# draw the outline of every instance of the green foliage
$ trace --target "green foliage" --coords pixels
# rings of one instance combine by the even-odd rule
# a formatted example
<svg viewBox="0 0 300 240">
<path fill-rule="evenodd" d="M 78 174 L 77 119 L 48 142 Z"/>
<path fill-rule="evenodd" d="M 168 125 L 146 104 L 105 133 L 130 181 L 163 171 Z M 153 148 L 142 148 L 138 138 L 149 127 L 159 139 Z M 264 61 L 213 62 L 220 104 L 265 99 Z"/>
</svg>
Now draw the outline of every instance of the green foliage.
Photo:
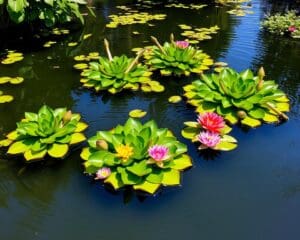
<svg viewBox="0 0 300 240">
<path fill-rule="evenodd" d="M 282 35 L 286 35 L 290 36 L 294 38 L 300 38 L 300 17 L 296 15 L 296 11 L 288 11 L 285 15 L 280 14 L 276 14 L 272 16 L 268 16 L 262 23 L 262 27 L 272 34 Z"/>
<path fill-rule="evenodd" d="M 120 56 L 115 56 L 110 60 L 104 57 L 99 57 L 99 62 L 90 62 L 88 68 L 83 70 L 81 75 L 84 77 L 81 81 L 84 87 L 90 88 L 94 88 L 97 92 L 100 91 L 106 90 L 113 94 L 117 93 L 125 89 L 129 89 L 135 91 L 141 89 L 142 91 L 149 92 L 153 91 L 160 92 L 164 90 L 164 88 L 159 82 L 153 81 L 149 78 L 152 74 L 145 65 L 135 63 L 135 59 L 129 58 L 125 55 Z M 83 63 L 81 67 L 86 67 Z M 80 67 L 77 63 L 76 65 Z"/>
<path fill-rule="evenodd" d="M 288 118 L 283 112 L 289 111 L 289 101 L 286 95 L 280 90 L 278 88 L 274 81 L 263 81 L 264 74 L 255 77 L 251 70 L 246 70 L 240 73 L 237 72 L 229 68 L 225 68 L 218 74 L 201 75 L 201 80 L 197 80 L 184 87 L 185 95 L 188 99 L 188 103 L 196 107 L 196 111 L 200 113 L 216 111 L 220 115 L 232 124 L 236 124 L 240 119 L 241 123 L 251 127 L 255 127 L 260 125 L 262 121 L 269 122 L 277 122 L 281 116 L 284 120 Z"/>
<path fill-rule="evenodd" d="M 180 184 L 180 171 L 192 166 L 191 159 L 186 155 L 187 149 L 185 145 L 177 141 L 177 140 L 168 129 L 159 129 L 154 121 L 150 121 L 144 124 L 137 120 L 129 118 L 125 125 L 119 125 L 109 131 L 100 131 L 88 140 L 89 146 L 88 148 L 83 149 L 81 156 L 84 160 L 85 172 L 89 174 L 96 174 L 99 169 L 104 168 L 110 168 L 111 174 L 103 181 L 112 185 L 114 189 L 118 189 L 124 186 L 132 186 L 136 190 L 142 190 L 152 194 L 162 185 L 166 186 L 171 185 L 176 185 Z M 168 148 L 168 154 L 166 159 L 161 162 L 156 162 L 152 160 L 148 152 L 148 148 L 155 145 L 162 145 Z"/>
<path fill-rule="evenodd" d="M 161 74 L 166 76 L 173 75 L 181 76 L 182 75 L 188 76 L 192 73 L 200 74 L 205 70 L 209 69 L 209 66 L 213 64 L 213 62 L 211 58 L 200 50 L 191 46 L 184 48 L 178 47 L 174 41 L 170 43 L 167 42 L 162 46 L 156 41 L 157 46 L 153 46 L 146 50 L 144 54 L 145 59 L 147 64 L 156 70 L 160 70 Z"/>
<path fill-rule="evenodd" d="M 11 20 L 16 23 L 40 21 L 44 23 L 46 27 L 51 27 L 58 23 L 62 23 L 69 22 L 77 18 L 83 23 L 83 18 L 80 13 L 79 8 L 79 4 L 86 4 L 85 0 L 43 0 L 39 1 L 31 0 L 9 0 L 3 1 L 4 0 L 0 1 L 0 10 L 8 12 L 1 17 L 5 17 L 8 15 Z"/>
<path fill-rule="evenodd" d="M 45 105 L 37 113 L 25 112 L 25 118 L 18 122 L 16 130 L 8 134 L 5 140 L 0 141 L 0 147 L 9 147 L 7 153 L 12 155 L 23 154 L 26 160 L 29 161 L 42 159 L 47 153 L 54 158 L 63 158 L 68 152 L 70 144 L 71 145 L 79 143 L 86 139 L 82 133 L 87 127 L 86 123 L 80 122 L 80 114 L 73 114 L 64 108 L 51 109 L 51 108 Z"/>
</svg>

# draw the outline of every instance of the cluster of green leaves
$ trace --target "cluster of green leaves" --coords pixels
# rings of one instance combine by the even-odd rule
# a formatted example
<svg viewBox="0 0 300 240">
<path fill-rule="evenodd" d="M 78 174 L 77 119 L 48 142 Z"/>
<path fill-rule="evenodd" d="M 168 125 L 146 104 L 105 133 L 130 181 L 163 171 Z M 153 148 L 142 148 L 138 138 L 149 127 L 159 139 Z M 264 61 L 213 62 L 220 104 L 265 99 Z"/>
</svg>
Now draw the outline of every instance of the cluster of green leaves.
<svg viewBox="0 0 300 240">
<path fill-rule="evenodd" d="M 124 125 L 119 125 L 109 131 L 98 131 L 96 135 L 91 137 L 88 141 L 90 147 L 83 149 L 81 156 L 84 160 L 85 172 L 89 174 L 95 174 L 97 170 L 103 167 L 109 167 L 111 170 L 111 175 L 103 181 L 112 185 L 114 189 L 118 189 L 124 186 L 132 186 L 136 190 L 141 190 L 153 194 L 162 185 L 166 186 L 171 185 L 180 185 L 180 171 L 193 165 L 189 156 L 185 154 L 187 151 L 186 145 L 179 142 L 168 129 L 160 129 L 154 121 L 150 121 L 144 124 L 137 120 L 129 118 Z M 162 166 L 149 163 L 150 157 L 148 153 L 148 148 L 154 145 L 163 145 L 169 149 L 168 155 L 168 159 L 164 161 Z M 125 161 L 116 155 L 117 148 L 124 145 L 129 146 L 133 149 L 132 155 Z M 101 144 L 98 144 L 100 140 Z"/>
<path fill-rule="evenodd" d="M 156 70 L 160 70 L 161 75 L 167 76 L 172 75 L 176 75 L 180 76 L 183 75 L 188 76 L 192 73 L 200 74 L 205 70 L 209 69 L 209 66 L 213 64 L 212 59 L 206 54 L 202 52 L 203 51 L 195 48 L 196 47 L 189 46 L 186 48 L 181 48 L 177 47 L 175 43 L 170 43 L 166 42 L 160 49 L 158 46 L 153 46 L 148 49 L 144 54 L 145 59 L 147 64 Z"/>
<path fill-rule="evenodd" d="M 90 62 L 88 68 L 83 70 L 81 75 L 84 77 L 81 81 L 84 87 L 93 88 L 98 91 L 106 90 L 113 94 L 117 93 L 125 89 L 129 89 L 135 91 L 141 89 L 142 91 L 149 92 L 151 91 L 158 92 L 164 91 L 164 87 L 160 83 L 156 81 L 152 81 L 150 77 L 152 74 L 145 65 L 141 64 L 134 64 L 134 58 L 129 58 L 125 55 L 121 56 L 115 56 L 111 61 L 107 58 L 103 57 L 99 57 L 99 62 Z"/>
<path fill-rule="evenodd" d="M 60 23 L 70 22 L 76 18 L 83 22 L 83 18 L 79 10 L 79 4 L 86 4 L 85 0 L 42 0 L 38 1 L 34 0 L 0 0 L 0 8 L 2 8 L 2 11 L 6 11 L 11 20 L 16 23 L 40 21 L 44 23 L 48 27 L 54 26 L 55 24 Z M 2 17 L 8 16 L 5 13 Z"/>
<path fill-rule="evenodd" d="M 287 97 L 282 91 L 278 89 L 278 85 L 273 81 L 264 81 L 257 76 L 254 76 L 251 70 L 246 70 L 240 73 L 230 68 L 225 68 L 218 74 L 201 75 L 201 80 L 197 80 L 184 87 L 185 95 L 188 99 L 188 103 L 196 107 L 196 112 L 203 113 L 209 111 L 214 111 L 223 117 L 232 124 L 236 124 L 241 119 L 241 123 L 248 126 L 253 127 L 259 126 L 262 121 L 269 122 L 277 122 L 282 115 L 280 113 L 289 111 L 289 101 Z"/>
<path fill-rule="evenodd" d="M 288 35 L 294 38 L 300 38 L 300 16 L 297 16 L 295 11 L 289 11 L 285 14 L 277 14 L 269 16 L 262 22 L 262 27 L 268 31 L 273 34 L 282 35 Z M 289 30 L 290 26 L 291 27 L 296 29 L 293 31 Z"/>
<path fill-rule="evenodd" d="M 237 146 L 237 140 L 233 137 L 227 134 L 233 129 L 226 125 L 225 126 L 221 131 L 219 135 L 221 139 L 219 143 L 211 149 L 215 150 L 224 151 L 229 151 L 235 149 Z M 205 129 L 197 122 L 191 121 L 187 121 L 189 122 L 184 122 L 185 127 L 181 132 L 182 136 L 187 139 L 189 139 L 194 143 L 199 143 L 199 141 L 197 137 L 200 133 L 201 131 L 205 131 Z M 201 147 L 198 148 L 201 149 Z"/>
<path fill-rule="evenodd" d="M 0 141 L 0 147 L 9 147 L 6 153 L 14 155 L 19 154 L 24 154 L 26 161 L 29 161 L 43 159 L 47 153 L 54 158 L 62 158 L 69 152 L 69 145 L 77 144 L 85 140 L 86 138 L 81 132 L 87 128 L 87 124 L 80 122 L 80 114 L 73 114 L 64 108 L 51 109 L 51 108 L 45 105 L 39 109 L 38 113 L 25 112 L 25 118 L 21 121 L 17 123 L 17 129 L 9 133 L 4 140 Z"/>
</svg>

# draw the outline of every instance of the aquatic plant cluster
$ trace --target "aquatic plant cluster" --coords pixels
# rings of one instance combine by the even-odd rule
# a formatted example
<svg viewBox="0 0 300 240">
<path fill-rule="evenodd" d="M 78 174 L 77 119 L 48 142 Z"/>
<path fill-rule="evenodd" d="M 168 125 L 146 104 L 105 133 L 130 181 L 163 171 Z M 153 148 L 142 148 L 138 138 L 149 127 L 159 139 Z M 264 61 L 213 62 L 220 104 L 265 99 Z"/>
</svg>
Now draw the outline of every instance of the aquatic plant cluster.
<svg viewBox="0 0 300 240">
<path fill-rule="evenodd" d="M 266 17 L 266 18 L 262 23 L 262 27 L 267 31 L 273 34 L 280 35 L 286 35 L 291 37 L 294 38 L 300 39 L 300 16 L 296 16 L 296 11 L 288 11 L 287 13 L 283 14 L 278 13 L 274 15 L 270 15 Z"/>
<path fill-rule="evenodd" d="M 171 33 L 169 42 L 160 43 L 156 37 L 151 37 L 153 45 L 137 49 L 136 57 L 128 57 L 127 55 L 113 56 L 108 41 L 104 38 L 104 45 L 107 57 L 98 52 L 76 55 L 74 69 L 80 70 L 81 82 L 84 87 L 94 90 L 116 94 L 124 90 L 151 92 L 162 92 L 167 88 L 158 81 L 152 79 L 152 75 L 168 76 L 172 76 L 172 80 L 179 81 L 185 77 L 191 77 L 193 82 L 183 87 L 185 101 L 195 108 L 196 115 L 194 121 L 186 121 L 180 135 L 197 145 L 198 150 L 229 151 L 237 148 L 237 139 L 228 134 L 233 130 L 229 125 L 240 124 L 250 127 L 257 127 L 263 123 L 272 123 L 288 119 L 286 113 L 290 108 L 288 96 L 281 91 L 273 80 L 265 80 L 265 73 L 262 66 L 255 75 L 250 69 L 238 72 L 221 62 L 214 64 L 212 58 L 192 43 L 196 44 L 200 41 L 211 39 L 211 34 L 217 34 L 219 27 L 199 28 L 180 23 L 179 27 L 184 31 L 181 35 L 189 39 L 176 40 Z M 144 123 L 136 119 L 144 117 L 148 113 L 140 108 L 130 111 L 128 120 L 122 125 L 118 125 L 110 130 L 101 130 L 87 140 L 88 146 L 82 149 L 81 156 L 84 162 L 84 171 L 94 179 L 110 185 L 116 190 L 127 186 L 153 195 L 163 186 L 180 186 L 181 172 L 192 167 L 192 161 L 188 154 L 187 146 L 179 141 L 168 128 L 159 128 L 154 120 Z M 59 159 L 65 158 L 72 146 L 87 141 L 84 132 L 89 125 L 81 121 L 81 116 L 64 108 L 52 108 L 44 104 L 37 113 L 26 112 L 14 131 L 7 134 L 5 139 L 0 141 L 0 147 L 6 147 L 8 155 L 21 155 L 29 162 L 50 158 Z M 164 14 L 153 15 L 135 10 L 125 6 L 118 6 L 128 14 L 109 15 L 111 21 L 106 24 L 106 28 L 115 28 L 121 25 L 136 24 L 144 24 L 149 21 L 166 19 Z M 278 30 L 270 23 L 284 18 L 280 16 L 265 21 L 264 26 L 277 33 L 291 33 L 295 37 L 298 32 L 298 19 L 294 12 L 290 12 L 288 20 L 284 20 L 282 30 Z M 11 64 L 23 60 L 23 54 L 15 51 L 8 51 L 1 59 L 1 64 Z M 25 80 L 21 77 L 2 76 L 0 80 L 0 84 L 20 84 Z M 8 11 L 13 10 L 19 14 L 19 21 L 26 17 L 28 4 L 24 0 L 18 10 L 10 5 Z M 170 3 L 166 7 L 201 9 L 207 5 L 184 4 Z M 71 0 L 65 5 L 66 9 L 72 6 L 72 13 L 79 18 L 78 4 L 85 2 L 78 0 Z M 11 102 L 13 97 L 0 91 L 0 103 Z M 93 36 L 89 33 L 82 36 L 78 42 L 68 42 L 67 47 L 75 47 L 79 42 Z M 54 28 L 51 33 L 58 35 L 68 34 L 70 30 Z M 182 100 L 182 96 L 169 96 L 169 103 L 177 103 Z M 245 0 L 229 1 L 221 0 L 219 4 L 242 4 Z M 50 21 L 44 16 L 47 25 L 53 25 L 57 22 L 56 15 Z M 38 4 L 45 4 L 54 7 L 57 1 L 42 1 Z M 51 47 L 57 41 L 47 41 L 43 47 Z M 214 65 L 216 73 L 205 74 Z M 63 17 L 63 21 L 71 20 L 68 15 Z"/>
<path fill-rule="evenodd" d="M 100 131 L 94 136 L 88 139 L 89 147 L 82 150 L 81 157 L 85 160 L 84 164 L 86 173 L 95 175 L 95 180 L 104 180 L 105 183 L 110 183 L 114 189 L 118 189 L 124 186 L 132 186 L 136 190 L 141 190 L 153 194 L 161 185 L 166 186 L 180 185 L 180 171 L 193 166 L 190 157 L 186 154 L 187 150 L 186 146 L 178 141 L 168 129 L 159 128 L 154 121 L 150 121 L 144 124 L 130 117 L 124 125 L 119 125 L 109 131 Z"/>
</svg>

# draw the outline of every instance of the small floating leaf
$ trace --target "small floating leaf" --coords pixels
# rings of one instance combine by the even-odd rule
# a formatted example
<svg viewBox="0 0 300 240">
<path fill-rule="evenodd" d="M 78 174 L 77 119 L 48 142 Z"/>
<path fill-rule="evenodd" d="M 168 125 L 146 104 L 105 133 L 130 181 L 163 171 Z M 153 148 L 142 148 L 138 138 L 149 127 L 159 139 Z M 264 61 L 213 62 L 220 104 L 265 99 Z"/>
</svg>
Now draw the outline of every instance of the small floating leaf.
<svg viewBox="0 0 300 240">
<path fill-rule="evenodd" d="M 182 99 L 182 97 L 180 96 L 172 96 L 170 97 L 169 97 L 168 101 L 171 103 L 177 103 L 181 101 Z"/>
<path fill-rule="evenodd" d="M 147 112 L 140 109 L 137 109 L 133 110 L 129 112 L 129 116 L 135 118 L 140 118 L 144 117 L 147 113 Z"/>
<path fill-rule="evenodd" d="M 72 42 L 68 43 L 69 48 L 70 47 L 73 47 L 78 45 L 78 42 Z"/>
<path fill-rule="evenodd" d="M 87 69 L 88 68 L 88 64 L 84 63 L 78 63 L 80 64 L 76 64 L 75 63 L 74 68 L 80 70 Z"/>
</svg>

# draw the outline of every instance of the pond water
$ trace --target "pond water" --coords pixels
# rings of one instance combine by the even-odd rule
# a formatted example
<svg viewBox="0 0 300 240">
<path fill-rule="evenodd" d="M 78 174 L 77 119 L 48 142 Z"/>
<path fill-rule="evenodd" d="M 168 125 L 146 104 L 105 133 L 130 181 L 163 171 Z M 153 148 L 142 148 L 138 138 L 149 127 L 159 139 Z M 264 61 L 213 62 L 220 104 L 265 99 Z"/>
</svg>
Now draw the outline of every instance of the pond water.
<svg viewBox="0 0 300 240">
<path fill-rule="evenodd" d="M 114 7 L 123 2 L 109 1 L 95 1 L 97 18 L 87 17 L 85 27 L 62 38 L 50 48 L 44 48 L 40 45 L 11 40 L 1 41 L 0 49 L 13 48 L 24 52 L 25 60 L 10 66 L 0 65 L 1 76 L 25 76 L 25 82 L 17 86 L 0 86 L 4 91 L 16 97 L 12 103 L 0 105 L 0 136 L 16 128 L 14 123 L 21 119 L 25 111 L 37 111 L 43 103 L 53 107 L 67 107 L 82 114 L 83 118 L 90 125 L 86 133 L 90 137 L 98 130 L 106 130 L 126 121 L 130 110 L 140 108 L 148 112 L 144 120 L 155 119 L 161 127 L 168 127 L 178 136 L 179 140 L 187 144 L 195 166 L 183 174 L 182 187 L 164 189 L 154 197 L 137 196 L 129 191 L 113 193 L 83 174 L 79 148 L 62 161 L 41 163 L 26 166 L 19 160 L 7 159 L 2 150 L 0 158 L 0 240 L 59 239 L 160 239 L 227 239 L 234 240 L 273 239 L 299 239 L 300 231 L 298 222 L 300 213 L 300 144 L 299 140 L 300 126 L 300 41 L 267 35 L 259 29 L 260 21 L 271 7 L 269 2 L 256 0 L 252 2 L 254 14 L 241 17 L 229 15 L 224 8 L 207 7 L 200 10 L 155 7 L 146 11 L 153 13 L 167 13 L 165 21 L 153 21 L 154 26 L 142 25 L 130 25 L 112 29 L 105 28 L 109 15 L 121 11 Z M 133 55 L 132 48 L 149 45 L 151 34 L 165 42 L 172 31 L 178 39 L 181 31 L 177 25 L 182 23 L 199 27 L 207 27 L 218 25 L 221 29 L 211 40 L 202 42 L 198 45 L 216 61 L 224 61 L 237 70 L 248 68 L 256 69 L 264 65 L 268 79 L 275 79 L 291 100 L 290 121 L 279 125 L 264 125 L 256 129 L 245 129 L 235 126 L 232 135 L 240 141 L 237 150 L 210 155 L 199 154 L 195 146 L 181 136 L 182 122 L 196 119 L 194 111 L 183 102 L 172 104 L 167 101 L 170 96 L 182 94 L 182 87 L 192 79 L 166 78 L 160 80 L 166 87 L 166 91 L 160 94 L 148 93 L 126 93 L 113 96 L 93 93 L 81 87 L 78 71 L 73 70 L 74 56 L 96 51 L 104 55 L 103 40 L 104 36 L 110 41 L 113 55 L 126 54 Z M 92 32 L 92 37 L 73 47 L 68 47 L 66 43 L 76 41 L 83 35 Z M 141 35 L 133 35 L 132 31 L 139 31 Z"/>
</svg>

